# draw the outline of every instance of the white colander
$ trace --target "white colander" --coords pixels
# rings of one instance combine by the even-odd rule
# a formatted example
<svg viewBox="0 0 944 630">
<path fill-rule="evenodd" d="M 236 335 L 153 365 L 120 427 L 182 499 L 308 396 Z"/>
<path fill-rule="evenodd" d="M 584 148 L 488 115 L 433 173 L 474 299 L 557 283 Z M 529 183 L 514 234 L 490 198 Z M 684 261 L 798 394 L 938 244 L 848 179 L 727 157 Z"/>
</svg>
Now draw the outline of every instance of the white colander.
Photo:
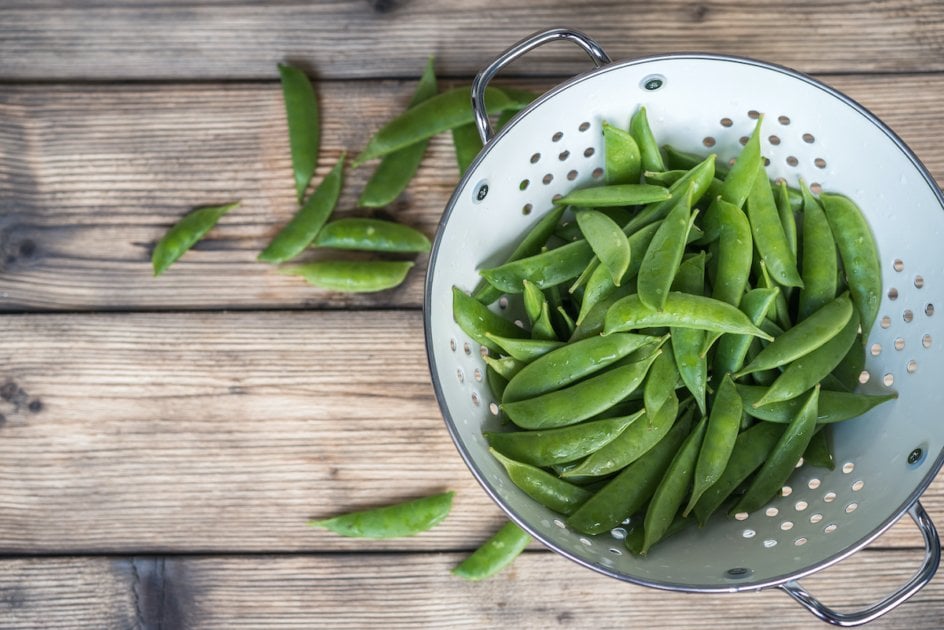
<svg viewBox="0 0 944 630">
<path fill-rule="evenodd" d="M 596 43 L 577 31 L 555 28 L 520 41 L 477 76 L 472 100 L 485 146 L 458 186 L 443 215 L 430 260 L 425 299 L 426 342 L 433 383 L 449 431 L 472 472 L 509 517 L 550 548 L 589 568 L 637 584 L 678 591 L 728 592 L 780 587 L 824 621 L 845 626 L 864 624 L 895 607 L 926 584 L 937 569 L 941 550 L 938 534 L 918 500 L 944 462 L 944 426 L 937 414 L 944 405 L 944 358 L 938 349 L 944 342 L 942 314 L 934 315 L 944 287 L 944 259 L 939 248 L 944 232 L 944 198 L 929 173 L 903 142 L 871 113 L 841 93 L 795 71 L 749 59 L 703 54 L 676 54 L 612 63 Z M 511 484 L 501 465 L 490 456 L 481 432 L 499 429 L 498 407 L 485 382 L 481 347 L 467 337 L 451 318 L 452 286 L 469 291 L 479 282 L 478 269 L 502 262 L 522 236 L 552 205 L 553 196 L 599 181 L 604 164 L 601 124 L 606 121 L 624 128 L 640 104 L 646 106 L 656 139 L 687 151 L 716 152 L 724 162 L 736 156 L 763 112 L 762 154 L 770 160 L 768 175 L 848 194 L 862 207 L 878 242 L 885 295 L 868 343 L 868 359 L 859 390 L 872 394 L 896 389 L 899 399 L 880 406 L 862 418 L 835 426 L 835 471 L 799 466 L 778 498 L 741 521 L 716 515 L 704 529 L 691 528 L 663 542 L 645 559 L 625 553 L 622 529 L 593 537 L 569 531 L 561 517 L 536 503 Z M 841 614 L 824 606 L 799 585 L 796 580 L 829 566 L 870 543 L 907 512 L 923 534 L 927 551 L 921 568 L 902 589 L 867 610 Z M 540 97 L 492 138 L 482 98 L 486 84 L 501 67 L 534 47 L 559 38 L 577 43 L 591 56 L 597 68 L 561 84 Z M 515 300 L 492 308 L 515 310 Z"/>
</svg>

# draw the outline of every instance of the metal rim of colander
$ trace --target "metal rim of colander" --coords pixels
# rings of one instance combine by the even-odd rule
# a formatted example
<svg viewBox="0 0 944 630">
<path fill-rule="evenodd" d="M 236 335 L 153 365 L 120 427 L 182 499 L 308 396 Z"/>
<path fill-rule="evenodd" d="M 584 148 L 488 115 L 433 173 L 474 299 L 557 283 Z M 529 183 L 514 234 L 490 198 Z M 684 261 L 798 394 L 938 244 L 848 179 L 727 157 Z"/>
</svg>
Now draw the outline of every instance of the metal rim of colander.
<svg viewBox="0 0 944 630">
<path fill-rule="evenodd" d="M 457 427 L 448 407 L 438 377 L 438 368 L 433 350 L 430 310 L 432 302 L 432 282 L 439 256 L 442 233 L 463 191 L 475 174 L 479 163 L 493 150 L 518 122 L 557 94 L 597 75 L 643 64 L 666 60 L 704 60 L 746 64 L 782 74 L 817 88 L 856 111 L 883 132 L 909 160 L 934 192 L 940 206 L 944 211 L 944 195 L 922 162 L 900 137 L 869 110 L 845 94 L 803 73 L 780 65 L 739 56 L 692 52 L 678 52 L 610 63 L 577 75 L 544 93 L 515 116 L 486 144 L 466 171 L 454 190 L 440 220 L 430 254 L 424 293 L 424 333 L 428 362 L 435 394 L 447 428 L 458 451 L 475 478 L 495 503 L 519 526 L 548 548 L 586 568 L 625 582 L 669 591 L 705 593 L 722 593 L 755 591 L 783 585 L 823 570 L 847 558 L 867 546 L 903 517 L 932 482 L 944 464 L 944 448 L 939 454 L 926 475 L 901 505 L 870 533 L 854 543 L 823 560 L 798 571 L 753 583 L 731 584 L 720 586 L 693 586 L 644 579 L 611 570 L 580 558 L 548 540 L 540 531 L 518 515 L 492 488 L 483 472 L 479 470 L 459 434 Z"/>
</svg>

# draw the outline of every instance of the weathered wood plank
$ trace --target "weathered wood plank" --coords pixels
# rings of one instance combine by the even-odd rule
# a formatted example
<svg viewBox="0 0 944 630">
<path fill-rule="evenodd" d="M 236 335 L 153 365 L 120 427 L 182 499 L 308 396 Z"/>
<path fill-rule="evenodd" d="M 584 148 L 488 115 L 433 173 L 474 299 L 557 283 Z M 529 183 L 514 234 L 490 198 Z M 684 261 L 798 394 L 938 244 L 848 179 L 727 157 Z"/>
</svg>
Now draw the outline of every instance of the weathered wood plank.
<svg viewBox="0 0 944 630">
<path fill-rule="evenodd" d="M 658 626 L 677 630 L 740 626 L 807 629 L 818 625 L 811 616 L 779 591 L 728 595 L 695 595 L 665 592 L 628 584 L 579 568 L 564 558 L 545 552 L 529 552 L 518 558 L 511 568 L 484 583 L 467 583 L 448 574 L 462 554 L 342 554 L 283 557 L 60 558 L 1 561 L 0 570 L 0 612 L 6 628 L 67 627 L 361 628 L 370 626 L 401 627 L 629 628 Z M 842 610 L 863 606 L 892 591 L 906 579 L 918 559 L 915 551 L 862 552 L 820 575 L 804 580 L 804 585 L 830 605 Z M 944 582 L 939 577 L 913 598 L 869 627 L 892 629 L 938 629 L 944 610 Z"/>
<path fill-rule="evenodd" d="M 7 315 L 0 318 L 0 414 L 0 552 L 45 553 L 202 551 L 419 550 L 468 550 L 502 522 L 502 516 L 467 471 L 446 432 L 429 382 L 419 312 L 362 311 L 301 313 L 217 313 L 110 315 Z M 306 528 L 307 518 L 378 505 L 446 489 L 458 491 L 453 512 L 443 525 L 414 539 L 365 543 Z M 879 547 L 920 545 L 913 527 L 905 521 L 881 539 Z M 925 493 L 925 506 L 938 521 L 944 520 L 944 475 Z"/>
<path fill-rule="evenodd" d="M 576 27 L 597 38 L 615 60 L 681 50 L 701 50 L 757 57 L 812 72 L 944 70 L 943 7 L 932 0 L 898 0 L 876 3 L 842 0 L 785 3 L 774 0 L 758 0 L 747 6 L 735 0 L 662 0 L 657 8 L 609 0 L 579 11 L 563 0 L 545 0 L 539 4 L 489 0 L 410 1 L 393 0 L 259 3 L 244 0 L 201 3 L 170 1 L 135 3 L 101 0 L 83 2 L 18 0 L 0 8 L 0 79 L 31 79 L 274 78 L 275 62 L 288 58 L 308 64 L 322 76 L 331 78 L 412 76 L 431 53 L 439 57 L 445 74 L 470 77 L 508 46 L 530 32 L 560 24 Z M 561 75 L 584 70 L 587 60 L 571 46 L 557 45 L 516 65 L 515 72 Z"/>
<path fill-rule="evenodd" d="M 270 308 L 392 306 L 421 306 L 424 257 L 403 288 L 375 295 L 343 296 L 311 288 L 297 278 L 282 277 L 254 257 L 294 211 L 294 198 L 281 95 L 277 84 L 74 87 L 8 86 L 0 95 L 0 310 L 66 309 L 70 310 Z M 944 135 L 944 74 L 912 76 L 836 76 L 828 80 L 872 109 L 903 136 L 939 180 L 944 180 L 944 146 L 936 139 Z M 324 117 L 323 153 L 318 176 L 328 171 L 343 149 L 356 153 L 374 130 L 403 107 L 412 89 L 412 82 L 331 82 L 320 85 Z M 436 138 L 407 193 L 388 212 L 432 235 L 457 178 L 450 138 Z M 207 239 L 158 280 L 152 279 L 148 258 L 153 242 L 192 205 L 242 198 L 244 205 L 226 217 Z M 350 171 L 339 212 L 351 212 L 371 168 Z M 531 82 L 524 84 L 542 90 L 551 83 Z"/>
</svg>

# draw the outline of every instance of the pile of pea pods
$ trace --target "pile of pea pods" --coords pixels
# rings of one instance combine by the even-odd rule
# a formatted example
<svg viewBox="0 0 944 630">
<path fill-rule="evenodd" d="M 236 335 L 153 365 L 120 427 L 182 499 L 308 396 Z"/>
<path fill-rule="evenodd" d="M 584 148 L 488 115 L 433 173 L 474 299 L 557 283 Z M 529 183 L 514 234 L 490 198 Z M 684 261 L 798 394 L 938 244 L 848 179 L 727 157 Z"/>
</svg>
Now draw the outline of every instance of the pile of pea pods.
<svg viewBox="0 0 944 630">
<path fill-rule="evenodd" d="M 865 361 L 864 342 L 876 317 L 881 289 L 878 251 L 863 212 L 846 196 L 823 193 L 815 197 L 801 179 L 798 190 L 768 179 L 760 145 L 762 116 L 733 165 L 658 145 L 641 107 L 626 130 L 604 123 L 605 179 L 603 185 L 575 190 L 564 196 L 533 226 L 502 265 L 480 270 L 483 280 L 471 295 L 454 287 L 453 317 L 467 335 L 485 348 L 486 379 L 509 430 L 485 433 L 490 449 L 514 483 L 532 499 L 566 517 L 569 528 L 584 534 L 599 534 L 628 524 L 627 548 L 643 556 L 655 544 L 694 522 L 703 525 L 723 506 L 730 515 L 758 510 L 778 494 L 801 458 L 809 465 L 833 468 L 831 424 L 857 417 L 897 394 L 867 395 L 854 392 Z M 488 307 L 503 296 L 521 299 L 529 325 L 519 326 Z"/>
</svg>

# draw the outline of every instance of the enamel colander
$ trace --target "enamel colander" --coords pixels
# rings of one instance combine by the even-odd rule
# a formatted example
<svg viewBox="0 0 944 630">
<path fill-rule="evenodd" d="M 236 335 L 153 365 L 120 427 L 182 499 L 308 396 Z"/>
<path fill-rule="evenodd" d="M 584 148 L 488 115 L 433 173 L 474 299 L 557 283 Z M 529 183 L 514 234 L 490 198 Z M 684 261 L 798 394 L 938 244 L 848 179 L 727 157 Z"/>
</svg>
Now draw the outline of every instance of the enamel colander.
<svg viewBox="0 0 944 630">
<path fill-rule="evenodd" d="M 845 626 L 863 624 L 894 608 L 925 585 L 937 570 L 941 548 L 936 530 L 918 500 L 944 463 L 944 426 L 936 414 L 944 405 L 944 389 L 938 380 L 944 371 L 942 315 L 935 316 L 935 303 L 944 293 L 944 261 L 939 248 L 944 231 L 944 198 L 931 176 L 907 146 L 872 113 L 837 91 L 799 72 L 751 59 L 687 52 L 613 63 L 595 42 L 573 29 L 551 29 L 520 41 L 479 74 L 473 86 L 473 105 L 485 146 L 457 187 L 443 215 L 431 256 L 425 294 L 425 332 L 432 382 L 449 431 L 472 473 L 507 515 L 546 546 L 584 566 L 619 579 L 661 589 L 708 593 L 759 590 L 778 586 L 824 621 Z M 483 349 L 464 334 L 451 317 L 452 286 L 471 291 L 479 280 L 478 269 L 501 263 L 527 231 L 551 207 L 554 196 L 598 182 L 604 173 L 603 121 L 625 128 L 640 104 L 646 106 L 656 139 L 687 151 L 714 152 L 725 162 L 736 156 L 763 112 L 762 154 L 769 160 L 768 175 L 795 185 L 802 176 L 814 190 L 840 191 L 856 200 L 868 218 L 880 252 L 884 296 L 867 345 L 868 358 L 858 388 L 865 393 L 899 392 L 899 399 L 883 404 L 859 419 L 835 425 L 835 471 L 799 466 L 782 490 L 764 509 L 734 519 L 718 513 L 704 528 L 690 528 L 658 545 L 646 559 L 625 552 L 623 527 L 594 537 L 571 532 L 561 516 L 535 503 L 510 482 L 501 465 L 490 456 L 482 432 L 501 429 L 500 411 L 484 380 Z M 866 610 L 843 614 L 826 607 L 800 586 L 797 580 L 832 565 L 869 544 L 908 512 L 923 535 L 927 550 L 921 567 L 901 589 Z M 573 78 L 542 95 L 493 137 L 483 99 L 486 84 L 501 67 L 538 45 L 561 38 L 575 43 L 587 52 L 597 68 Z M 491 307 L 514 319 L 518 316 L 518 300 L 510 296 Z"/>
</svg>

